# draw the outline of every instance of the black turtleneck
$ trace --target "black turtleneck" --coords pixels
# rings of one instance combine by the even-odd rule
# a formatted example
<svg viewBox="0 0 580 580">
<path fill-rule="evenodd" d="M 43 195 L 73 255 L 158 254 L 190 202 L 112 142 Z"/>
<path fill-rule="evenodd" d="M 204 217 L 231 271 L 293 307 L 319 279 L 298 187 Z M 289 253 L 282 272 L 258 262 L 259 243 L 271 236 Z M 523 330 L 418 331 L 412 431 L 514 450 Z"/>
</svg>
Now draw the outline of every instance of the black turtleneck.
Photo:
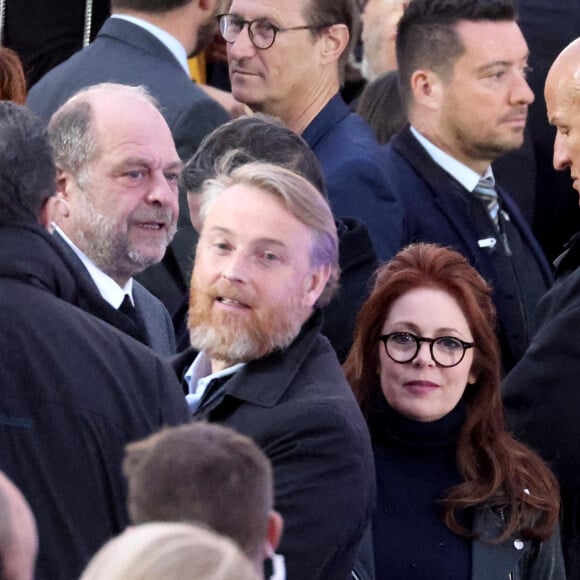
<svg viewBox="0 0 580 580">
<path fill-rule="evenodd" d="M 376 580 L 409 580 L 413 579 L 448 580 L 468 580 L 471 576 L 471 540 L 453 534 L 442 522 L 438 502 L 449 488 L 461 481 L 456 465 L 455 455 L 457 438 L 466 415 L 462 402 L 446 416 L 436 421 L 425 423 L 414 421 L 400 415 L 386 403 L 371 415 L 371 426 L 377 478 L 377 507 L 373 520 Z M 472 522 L 464 521 L 469 527 Z"/>
</svg>

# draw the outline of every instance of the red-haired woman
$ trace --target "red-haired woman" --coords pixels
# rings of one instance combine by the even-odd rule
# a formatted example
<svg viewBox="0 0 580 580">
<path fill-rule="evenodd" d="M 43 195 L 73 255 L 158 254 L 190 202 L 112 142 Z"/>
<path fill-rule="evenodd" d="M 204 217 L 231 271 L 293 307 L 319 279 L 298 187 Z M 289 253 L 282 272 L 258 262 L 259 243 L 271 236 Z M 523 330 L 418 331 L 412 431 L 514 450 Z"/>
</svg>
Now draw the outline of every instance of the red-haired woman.
<svg viewBox="0 0 580 580">
<path fill-rule="evenodd" d="M 453 580 L 552 579 L 565 578 L 558 530 L 559 496 L 557 481 L 539 457 L 516 441 L 505 431 L 500 390 L 500 359 L 494 330 L 495 314 L 487 284 L 459 253 L 430 244 L 415 244 L 402 251 L 378 271 L 374 290 L 359 314 L 353 346 L 344 367 L 371 430 L 375 455 L 378 501 L 372 527 L 377 580 L 421 578 Z"/>
</svg>

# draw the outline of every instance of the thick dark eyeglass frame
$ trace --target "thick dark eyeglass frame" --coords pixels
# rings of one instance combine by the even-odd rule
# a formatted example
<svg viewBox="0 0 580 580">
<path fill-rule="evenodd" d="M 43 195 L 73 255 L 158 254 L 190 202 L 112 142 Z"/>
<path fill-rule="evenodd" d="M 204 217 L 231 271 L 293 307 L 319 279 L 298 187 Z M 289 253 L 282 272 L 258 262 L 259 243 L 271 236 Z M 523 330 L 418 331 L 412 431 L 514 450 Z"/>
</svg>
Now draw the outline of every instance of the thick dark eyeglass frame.
<svg viewBox="0 0 580 580">
<path fill-rule="evenodd" d="M 451 368 L 460 364 L 464 358 L 467 350 L 475 347 L 475 343 L 464 341 L 456 337 L 450 336 L 444 336 L 433 338 L 421 337 L 409 332 L 397 331 L 385 335 L 381 335 L 379 339 L 383 344 L 385 352 L 390 359 L 399 364 L 406 364 L 413 361 L 419 353 L 420 347 L 422 342 L 428 343 L 431 357 L 434 362 L 439 366 L 445 368 Z M 450 365 L 442 364 L 438 361 L 434 354 L 434 346 L 435 342 L 446 339 L 450 339 L 458 342 L 463 347 L 463 351 L 459 360 L 455 363 Z M 409 359 L 403 361 L 395 359 L 388 351 L 387 343 L 390 337 L 395 336 L 396 335 L 405 335 L 411 337 L 415 342 L 416 347 L 415 352 Z"/>
<path fill-rule="evenodd" d="M 221 36 L 227 43 L 232 44 L 234 43 L 242 32 L 244 27 L 248 24 L 248 35 L 250 40 L 255 48 L 261 50 L 266 50 L 272 47 L 276 39 L 278 33 L 299 30 L 320 30 L 334 25 L 334 23 L 321 24 L 317 25 L 304 25 L 284 28 L 276 26 L 264 18 L 260 18 L 249 21 L 238 17 L 230 13 L 223 13 L 216 16 L 218 23 Z M 267 46 L 258 46 L 254 41 L 254 37 L 252 29 L 253 25 L 258 22 L 266 23 L 270 26 L 273 32 L 272 42 Z M 238 35 L 234 40 L 230 41 L 225 38 L 225 32 L 222 28 L 222 22 L 225 22 L 227 17 L 235 18 L 237 23 L 242 26 Z"/>
</svg>

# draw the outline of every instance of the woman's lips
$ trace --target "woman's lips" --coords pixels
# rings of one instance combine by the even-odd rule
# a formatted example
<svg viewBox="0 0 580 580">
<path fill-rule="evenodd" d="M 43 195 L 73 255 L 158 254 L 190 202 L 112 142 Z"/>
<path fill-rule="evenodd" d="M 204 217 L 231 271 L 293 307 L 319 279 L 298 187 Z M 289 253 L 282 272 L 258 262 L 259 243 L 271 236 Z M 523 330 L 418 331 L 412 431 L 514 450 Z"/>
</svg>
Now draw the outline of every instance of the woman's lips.
<svg viewBox="0 0 580 580">
<path fill-rule="evenodd" d="M 431 391 L 440 387 L 438 384 L 429 381 L 421 380 L 415 380 L 413 381 L 409 381 L 403 384 L 407 389 L 413 392 L 422 392 Z"/>
</svg>

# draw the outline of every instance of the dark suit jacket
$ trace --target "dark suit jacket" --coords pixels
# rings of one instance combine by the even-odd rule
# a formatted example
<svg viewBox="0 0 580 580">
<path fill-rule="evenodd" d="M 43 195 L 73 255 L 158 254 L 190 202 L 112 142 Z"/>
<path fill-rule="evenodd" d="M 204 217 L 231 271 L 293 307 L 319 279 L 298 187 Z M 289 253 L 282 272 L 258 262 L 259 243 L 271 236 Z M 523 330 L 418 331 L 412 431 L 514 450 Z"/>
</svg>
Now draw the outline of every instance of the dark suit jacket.
<svg viewBox="0 0 580 580">
<path fill-rule="evenodd" d="M 359 116 L 351 112 L 338 93 L 328 103 L 309 125 L 302 135 L 319 160 L 323 171 L 329 200 L 333 213 L 337 217 L 352 217 L 360 219 L 368 228 L 377 254 L 381 261 L 391 258 L 401 247 L 401 212 L 397 197 L 387 186 L 384 163 L 379 145 L 370 126 Z"/>
<path fill-rule="evenodd" d="M 505 368 L 509 370 L 525 351 L 528 343 L 528 330 L 522 326 L 522 305 L 518 296 L 506 289 L 504 281 L 498 274 L 489 251 L 478 246 L 480 237 L 466 207 L 466 190 L 434 161 L 406 127 L 385 146 L 385 161 L 391 190 L 399 195 L 404 211 L 404 228 L 403 245 L 419 241 L 432 242 L 451 247 L 464 255 L 469 261 L 492 286 L 494 302 L 498 313 L 500 341 Z M 551 274 L 549 266 L 540 248 L 515 203 L 506 192 L 498 188 L 498 193 L 503 207 L 509 215 L 512 223 L 519 232 L 525 251 L 523 256 L 513 256 L 512 260 L 522 260 L 523 269 L 534 269 L 543 281 L 542 288 L 534 289 L 539 297 L 551 284 Z"/>
<path fill-rule="evenodd" d="M 349 580 L 356 552 L 374 506 L 374 467 L 368 429 L 329 342 L 320 335 L 321 315 L 317 312 L 304 326 L 301 333 L 288 348 L 250 362 L 223 383 L 217 393 L 204 402 L 194 417 L 224 424 L 252 438 L 272 461 L 275 487 L 275 508 L 284 516 L 285 528 L 279 552 L 285 556 L 289 580 Z M 194 360 L 191 349 L 175 357 L 174 367 L 180 378 Z"/>
<path fill-rule="evenodd" d="M 2 354 L 0 412 L 0 467 L 20 488 L 30 503 L 38 525 L 40 550 L 35 576 L 36 580 L 70 580 L 78 577 L 92 555 L 111 537 L 120 533 L 128 523 L 126 508 L 126 485 L 121 470 L 125 444 L 148 436 L 162 427 L 187 421 L 188 409 L 171 367 L 151 350 L 92 315 L 75 307 L 79 295 L 78 278 L 63 260 L 56 239 L 37 226 L 0 227 L 0 350 Z"/>
<path fill-rule="evenodd" d="M 217 102 L 210 98 L 191 80 L 168 49 L 150 33 L 135 24 L 116 18 L 108 18 L 94 42 L 51 71 L 32 88 L 28 96 L 27 105 L 45 121 L 71 96 L 82 88 L 101 82 L 113 82 L 130 85 L 144 85 L 157 100 L 173 135 L 179 155 L 185 162 L 190 158 L 203 138 L 215 128 L 229 119 L 228 114 Z M 183 191 L 180 196 L 179 229 L 161 266 L 154 267 L 141 277 L 145 285 L 161 299 L 171 312 L 177 306 L 188 285 L 191 266 L 191 257 L 197 236 L 190 223 L 186 197 Z"/>
<path fill-rule="evenodd" d="M 27 86 L 31 87 L 50 70 L 68 58 L 74 53 L 82 49 L 84 32 L 86 3 L 75 0 L 51 0 L 50 4 L 44 0 L 8 0 L 4 26 L 3 44 L 17 52 L 22 61 L 27 79 Z M 93 40 L 97 32 L 110 14 L 109 0 L 92 0 L 91 27 L 90 39 Z"/>
<path fill-rule="evenodd" d="M 54 237 L 61 250 L 61 257 L 74 272 L 77 276 L 78 306 L 149 346 L 159 354 L 165 356 L 175 354 L 175 337 L 171 319 L 164 305 L 137 281 L 133 280 L 133 296 L 136 311 L 142 323 L 140 327 L 127 315 L 111 306 L 101 295 L 85 266 L 67 243 L 59 234 L 55 232 Z"/>
<path fill-rule="evenodd" d="M 559 276 L 553 287 L 541 300 L 538 307 L 538 326 L 528 349 L 520 361 L 504 379 L 502 389 L 507 421 L 516 436 L 540 454 L 553 470 L 560 483 L 562 499 L 562 540 L 569 578 L 580 578 L 580 447 L 580 423 L 578 415 L 580 396 L 578 385 L 580 350 L 578 335 L 580 327 L 580 237 L 577 236 L 565 258 L 556 272 Z"/>
</svg>

